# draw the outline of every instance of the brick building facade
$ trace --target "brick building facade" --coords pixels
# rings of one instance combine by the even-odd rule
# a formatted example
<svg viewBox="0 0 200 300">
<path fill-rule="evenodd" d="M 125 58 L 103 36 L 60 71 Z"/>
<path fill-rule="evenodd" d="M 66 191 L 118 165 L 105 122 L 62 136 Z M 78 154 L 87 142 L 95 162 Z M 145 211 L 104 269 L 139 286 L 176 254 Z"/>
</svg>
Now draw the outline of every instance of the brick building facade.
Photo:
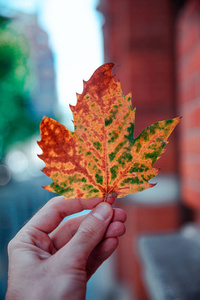
<svg viewBox="0 0 200 300">
<path fill-rule="evenodd" d="M 166 148 L 166 152 L 156 164 L 161 168 L 161 173 L 166 177 L 173 175 L 180 180 L 181 186 L 180 193 L 173 202 L 163 204 L 157 203 L 135 203 L 133 195 L 133 201 L 118 201 L 117 206 L 123 207 L 127 212 L 128 216 L 126 236 L 122 238 L 118 253 L 118 277 L 127 283 L 137 300 L 145 300 L 149 299 L 145 290 L 141 275 L 141 269 L 137 246 L 137 241 L 140 235 L 147 233 L 161 233 L 178 229 L 186 221 L 182 212 L 182 206 L 191 209 L 194 214 L 194 221 L 199 221 L 200 193 L 200 0 L 178 0 L 174 1 L 168 0 L 100 0 L 98 10 L 103 14 L 105 21 L 103 26 L 105 62 L 115 62 L 116 79 L 120 79 L 124 94 L 133 91 L 133 106 L 137 107 L 135 137 L 147 126 L 157 121 L 178 116 L 183 116 L 179 125 L 170 138 Z M 163 194 L 160 198 L 165 198 L 167 194 Z"/>
<path fill-rule="evenodd" d="M 196 0 L 186 1 L 185 5 L 179 14 L 177 19 L 176 36 L 177 61 L 176 65 L 177 69 L 177 101 L 179 112 L 184 117 L 181 123 L 180 142 L 180 167 L 182 182 L 182 200 L 196 211 L 196 216 L 198 219 L 200 204 L 200 1 Z"/>
</svg>

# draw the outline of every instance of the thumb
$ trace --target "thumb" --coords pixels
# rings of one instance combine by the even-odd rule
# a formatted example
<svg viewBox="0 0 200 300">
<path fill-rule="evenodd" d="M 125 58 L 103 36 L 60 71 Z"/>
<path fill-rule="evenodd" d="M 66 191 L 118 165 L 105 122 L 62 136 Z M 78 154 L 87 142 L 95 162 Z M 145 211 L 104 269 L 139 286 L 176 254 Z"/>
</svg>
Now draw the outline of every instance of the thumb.
<svg viewBox="0 0 200 300">
<path fill-rule="evenodd" d="M 89 255 L 93 249 L 97 246 L 102 239 L 109 225 L 113 215 L 113 210 L 110 204 L 106 202 L 102 202 L 95 207 L 88 215 L 83 221 L 80 226 L 77 232 L 67 245 L 65 246 L 63 250 L 66 256 L 66 260 L 74 266 L 80 267 L 80 262 L 83 263 L 83 268 L 87 260 Z"/>
</svg>

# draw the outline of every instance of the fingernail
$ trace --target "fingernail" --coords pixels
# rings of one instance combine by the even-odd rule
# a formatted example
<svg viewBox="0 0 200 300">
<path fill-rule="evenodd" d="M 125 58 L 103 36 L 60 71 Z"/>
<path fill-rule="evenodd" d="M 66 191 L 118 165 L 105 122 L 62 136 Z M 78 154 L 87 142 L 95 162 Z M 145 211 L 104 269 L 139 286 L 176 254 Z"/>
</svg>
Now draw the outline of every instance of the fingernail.
<svg viewBox="0 0 200 300">
<path fill-rule="evenodd" d="M 108 203 L 100 203 L 94 210 L 92 214 L 93 214 L 93 216 L 102 221 L 103 221 L 107 220 L 110 216 L 111 212 L 110 207 Z"/>
</svg>

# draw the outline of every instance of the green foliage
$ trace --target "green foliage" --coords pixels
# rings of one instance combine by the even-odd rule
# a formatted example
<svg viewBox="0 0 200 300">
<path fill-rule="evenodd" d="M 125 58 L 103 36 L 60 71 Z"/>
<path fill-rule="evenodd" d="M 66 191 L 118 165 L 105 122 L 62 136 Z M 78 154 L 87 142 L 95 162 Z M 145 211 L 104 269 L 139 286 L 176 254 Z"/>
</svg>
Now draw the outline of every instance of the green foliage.
<svg viewBox="0 0 200 300">
<path fill-rule="evenodd" d="M 0 159 L 4 157 L 10 146 L 19 141 L 22 141 L 36 132 L 38 126 L 32 119 L 28 110 L 28 103 L 29 91 L 27 83 L 29 74 L 28 65 L 28 45 L 25 39 L 22 35 L 19 35 L 12 29 L 11 22 L 1 17 L 0 20 Z"/>
</svg>

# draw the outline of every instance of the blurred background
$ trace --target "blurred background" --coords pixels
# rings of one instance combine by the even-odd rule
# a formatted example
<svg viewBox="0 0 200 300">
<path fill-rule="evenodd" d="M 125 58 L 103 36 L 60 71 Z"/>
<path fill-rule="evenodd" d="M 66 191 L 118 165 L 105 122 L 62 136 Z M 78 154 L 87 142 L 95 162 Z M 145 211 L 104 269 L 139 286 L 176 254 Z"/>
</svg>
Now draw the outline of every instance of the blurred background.
<svg viewBox="0 0 200 300">
<path fill-rule="evenodd" d="M 105 62 L 115 62 L 116 80 L 120 79 L 124 94 L 133 91 L 133 106 L 137 108 L 135 130 L 135 137 L 147 126 L 160 120 L 183 116 L 182 120 L 171 136 L 164 155 L 155 163 L 161 170 L 159 175 L 151 181 L 159 183 L 154 188 L 116 201 L 116 206 L 125 209 L 128 215 L 126 235 L 120 239 L 118 250 L 100 269 L 88 284 L 87 299 L 159 300 L 178 299 L 185 300 L 200 299 L 200 234 L 199 230 L 200 214 L 200 0 L 65 0 L 0 0 L 0 299 L 4 299 L 7 279 L 7 243 L 31 216 L 54 195 L 42 189 L 41 185 L 47 185 L 50 181 L 40 170 L 44 165 L 36 155 L 41 153 L 36 141 L 40 141 L 39 124 L 44 115 L 54 118 L 73 131 L 72 115 L 68 104 L 76 105 L 76 92 L 82 93 L 82 80 L 88 80 L 96 68 Z"/>
</svg>

